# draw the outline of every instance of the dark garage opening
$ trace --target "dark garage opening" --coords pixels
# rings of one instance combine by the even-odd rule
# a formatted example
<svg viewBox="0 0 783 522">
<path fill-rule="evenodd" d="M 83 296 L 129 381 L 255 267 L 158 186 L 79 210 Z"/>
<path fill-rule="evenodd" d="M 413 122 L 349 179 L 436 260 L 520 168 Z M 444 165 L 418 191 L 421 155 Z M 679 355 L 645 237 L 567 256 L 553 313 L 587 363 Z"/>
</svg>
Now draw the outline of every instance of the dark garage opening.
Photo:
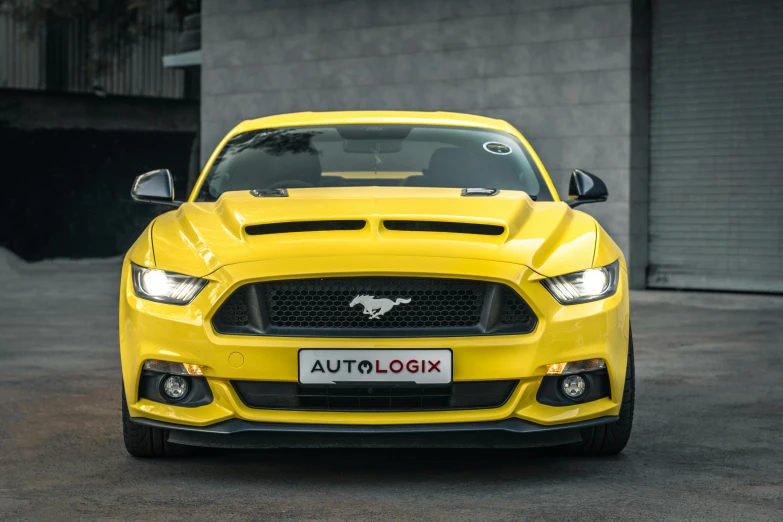
<svg viewBox="0 0 783 522">
<path fill-rule="evenodd" d="M 169 168 L 174 176 L 177 198 L 184 198 L 189 157 L 195 133 L 139 132 L 115 132 L 88 130 L 29 130 L 0 129 L 0 139 L 5 158 L 3 177 L 3 199 L 0 244 L 27 261 L 58 257 L 80 258 L 116 256 L 124 253 L 156 214 L 166 209 L 132 202 L 130 196 L 131 185 L 136 175 L 157 168 Z"/>
</svg>

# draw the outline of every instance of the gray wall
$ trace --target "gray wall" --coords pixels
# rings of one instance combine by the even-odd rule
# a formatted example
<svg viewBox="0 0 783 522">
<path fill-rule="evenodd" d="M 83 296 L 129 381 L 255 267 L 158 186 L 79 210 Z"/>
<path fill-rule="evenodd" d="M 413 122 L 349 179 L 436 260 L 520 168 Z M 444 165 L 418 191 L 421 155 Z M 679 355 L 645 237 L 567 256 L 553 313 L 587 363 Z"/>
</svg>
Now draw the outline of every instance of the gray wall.
<svg viewBox="0 0 783 522">
<path fill-rule="evenodd" d="M 610 188 L 610 202 L 582 208 L 596 216 L 625 252 L 632 269 L 632 286 L 643 287 L 647 254 L 647 195 L 648 5 L 644 0 L 324 0 L 236 1 L 203 0 L 202 159 L 206 158 L 226 132 L 240 120 L 278 113 L 307 110 L 381 109 L 442 110 L 474 113 L 508 120 L 530 139 L 563 194 L 570 170 L 578 167 L 602 176 Z"/>
</svg>

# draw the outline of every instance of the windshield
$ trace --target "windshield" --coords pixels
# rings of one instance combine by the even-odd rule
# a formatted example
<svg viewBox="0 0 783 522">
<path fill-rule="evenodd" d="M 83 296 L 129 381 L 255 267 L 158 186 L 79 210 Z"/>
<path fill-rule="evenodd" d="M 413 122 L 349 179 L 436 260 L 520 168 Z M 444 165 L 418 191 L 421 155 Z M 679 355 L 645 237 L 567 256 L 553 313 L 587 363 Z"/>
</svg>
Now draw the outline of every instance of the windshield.
<svg viewBox="0 0 783 522">
<path fill-rule="evenodd" d="M 243 133 L 232 138 L 220 152 L 199 191 L 197 201 L 215 201 L 223 192 L 259 189 L 358 186 L 402 186 L 464 188 L 486 188 L 527 192 L 533 199 L 548 200 L 552 199 L 540 173 L 520 142 L 507 133 L 473 128 L 433 126 L 356 124 L 348 125 L 267 129 Z"/>
</svg>

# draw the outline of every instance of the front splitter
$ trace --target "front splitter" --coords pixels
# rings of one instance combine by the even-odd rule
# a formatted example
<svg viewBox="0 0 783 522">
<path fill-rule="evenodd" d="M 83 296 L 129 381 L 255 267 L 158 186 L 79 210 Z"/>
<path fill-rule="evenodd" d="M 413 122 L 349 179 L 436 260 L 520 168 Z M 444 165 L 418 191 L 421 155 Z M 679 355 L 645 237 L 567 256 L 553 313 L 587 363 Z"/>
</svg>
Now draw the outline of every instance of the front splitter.
<svg viewBox="0 0 783 522">
<path fill-rule="evenodd" d="M 514 418 L 489 422 L 371 426 L 363 425 L 335 425 L 264 423 L 233 419 L 203 427 L 181 425 L 140 418 L 132 418 L 135 423 L 167 430 L 169 443 L 206 447 L 247 449 L 254 448 L 406 448 L 520 448 L 553 446 L 581 442 L 581 429 L 618 421 L 618 416 L 608 416 L 590 420 L 567 424 L 546 426 Z"/>
</svg>

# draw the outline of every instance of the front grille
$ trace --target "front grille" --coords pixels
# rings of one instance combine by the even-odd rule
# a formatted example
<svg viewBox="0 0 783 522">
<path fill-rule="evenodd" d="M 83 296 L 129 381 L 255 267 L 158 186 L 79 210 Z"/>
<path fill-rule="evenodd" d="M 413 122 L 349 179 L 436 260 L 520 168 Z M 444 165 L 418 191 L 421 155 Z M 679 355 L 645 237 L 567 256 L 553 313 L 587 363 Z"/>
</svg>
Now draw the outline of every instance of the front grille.
<svg viewBox="0 0 783 522">
<path fill-rule="evenodd" d="M 271 325 L 296 328 L 356 329 L 465 327 L 474 325 L 479 322 L 486 290 L 484 283 L 472 281 L 427 279 L 417 280 L 397 280 L 393 278 L 370 278 L 359 281 L 352 279 L 336 279 L 289 281 L 269 283 L 265 295 Z M 363 311 L 366 307 L 358 302 L 350 307 L 357 295 L 376 296 L 380 299 L 387 298 L 395 304 L 388 312 L 371 319 Z"/>
<path fill-rule="evenodd" d="M 336 337 L 412 337 L 478 335 L 529 333 L 536 327 L 536 316 L 518 293 L 505 285 L 483 281 L 437 278 L 401 277 L 348 277 L 271 281 L 246 285 L 236 290 L 220 307 L 212 321 L 216 331 L 223 334 Z"/>
<path fill-rule="evenodd" d="M 233 386 L 243 403 L 250 408 L 321 411 L 358 411 L 369 412 L 392 411 L 462 410 L 501 407 L 508 399 L 519 381 L 511 380 L 494 381 L 472 381 L 458 382 L 447 385 L 416 385 L 312 386 L 304 386 L 297 383 L 266 381 L 232 381 Z"/>
</svg>

